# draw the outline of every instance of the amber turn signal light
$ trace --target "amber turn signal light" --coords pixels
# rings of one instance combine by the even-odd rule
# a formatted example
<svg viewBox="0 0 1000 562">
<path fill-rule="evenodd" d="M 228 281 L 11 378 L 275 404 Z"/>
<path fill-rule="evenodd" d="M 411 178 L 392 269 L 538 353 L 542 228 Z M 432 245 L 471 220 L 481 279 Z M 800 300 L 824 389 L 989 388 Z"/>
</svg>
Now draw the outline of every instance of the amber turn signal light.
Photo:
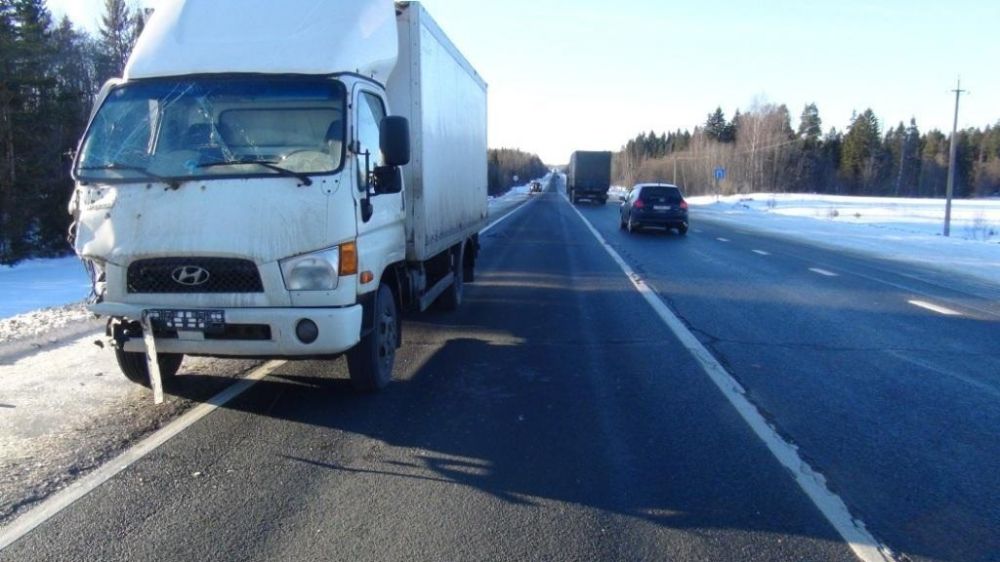
<svg viewBox="0 0 1000 562">
<path fill-rule="evenodd" d="M 356 275 L 358 272 L 358 256 L 356 242 L 349 242 L 340 245 L 340 258 L 339 275 L 342 276 Z"/>
</svg>

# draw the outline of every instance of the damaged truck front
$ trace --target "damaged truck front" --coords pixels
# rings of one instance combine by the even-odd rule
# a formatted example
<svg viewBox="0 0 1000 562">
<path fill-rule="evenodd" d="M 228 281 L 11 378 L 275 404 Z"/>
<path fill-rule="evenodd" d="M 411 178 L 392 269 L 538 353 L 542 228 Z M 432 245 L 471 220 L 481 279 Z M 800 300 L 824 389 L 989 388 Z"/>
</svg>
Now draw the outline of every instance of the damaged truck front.
<svg viewBox="0 0 1000 562">
<path fill-rule="evenodd" d="M 401 334 L 400 313 L 406 309 L 424 310 L 433 304 L 455 309 L 461 302 L 464 281 L 472 279 L 480 231 L 486 219 L 486 85 L 418 3 L 354 0 L 332 4 L 319 0 L 293 0 L 279 6 L 254 1 L 254 9 L 215 0 L 174 0 L 156 10 L 121 78 L 104 87 L 73 167 L 77 185 L 72 203 L 76 251 L 93 272 L 93 312 L 108 318 L 108 334 L 121 369 L 128 378 L 161 392 L 160 381 L 176 374 L 185 355 L 269 358 L 326 358 L 346 354 L 351 380 L 361 390 L 379 390 L 389 382 Z"/>
</svg>

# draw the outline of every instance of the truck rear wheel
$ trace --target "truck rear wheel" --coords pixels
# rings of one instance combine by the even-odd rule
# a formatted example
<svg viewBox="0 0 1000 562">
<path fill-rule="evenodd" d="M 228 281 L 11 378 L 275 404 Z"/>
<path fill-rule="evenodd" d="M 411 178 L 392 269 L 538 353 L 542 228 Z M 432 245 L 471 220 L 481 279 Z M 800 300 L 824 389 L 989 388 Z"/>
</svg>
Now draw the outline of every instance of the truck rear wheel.
<svg viewBox="0 0 1000 562">
<path fill-rule="evenodd" d="M 374 306 L 374 324 L 371 332 L 364 336 L 356 346 L 347 352 L 347 360 L 350 379 L 356 390 L 363 392 L 376 392 L 386 387 L 391 381 L 395 355 L 399 340 L 398 321 L 398 312 L 392 291 L 385 285 L 381 285 L 377 291 Z"/>
<path fill-rule="evenodd" d="M 115 348 L 115 356 L 120 369 L 124 376 L 132 382 L 147 387 L 151 386 L 150 377 L 145 353 L 139 352 L 128 352 Z M 170 354 L 158 353 L 157 356 L 161 379 L 165 382 L 175 376 L 181 366 L 184 356 L 183 354 Z"/>
</svg>

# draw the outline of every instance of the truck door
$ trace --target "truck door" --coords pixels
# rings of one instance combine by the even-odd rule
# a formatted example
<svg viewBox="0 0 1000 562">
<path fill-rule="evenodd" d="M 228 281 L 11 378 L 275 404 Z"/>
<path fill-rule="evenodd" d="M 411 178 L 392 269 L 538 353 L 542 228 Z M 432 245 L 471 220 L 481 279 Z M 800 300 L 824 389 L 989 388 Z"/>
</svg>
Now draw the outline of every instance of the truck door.
<svg viewBox="0 0 1000 562">
<path fill-rule="evenodd" d="M 387 113 L 382 97 L 374 90 L 358 85 L 353 93 L 354 123 L 353 132 L 354 136 L 355 168 L 358 203 L 357 208 L 358 242 L 360 269 L 374 272 L 378 277 L 386 266 L 403 260 L 405 256 L 403 193 L 371 196 L 373 213 L 369 220 L 364 220 L 361 203 L 364 199 L 370 172 L 384 164 L 379 141 L 379 125 Z M 368 292 L 376 287 L 363 287 L 361 292 Z"/>
</svg>

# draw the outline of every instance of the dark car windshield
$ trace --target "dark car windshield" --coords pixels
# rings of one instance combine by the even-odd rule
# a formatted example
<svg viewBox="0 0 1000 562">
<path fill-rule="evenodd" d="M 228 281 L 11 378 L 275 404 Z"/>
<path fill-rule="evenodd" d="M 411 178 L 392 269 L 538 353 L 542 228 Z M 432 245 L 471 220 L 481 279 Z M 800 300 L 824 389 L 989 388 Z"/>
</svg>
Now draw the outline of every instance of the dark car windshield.
<svg viewBox="0 0 1000 562">
<path fill-rule="evenodd" d="M 77 177 L 83 180 L 110 181 L 130 181 L 150 179 L 186 179 L 217 176 L 274 175 L 281 169 L 300 174 L 332 173 L 341 167 L 343 154 L 345 89 L 337 80 L 309 78 L 282 79 L 254 77 L 250 78 L 161 80 L 128 84 L 114 89 L 101 106 L 85 138 L 76 170 Z"/>
</svg>

